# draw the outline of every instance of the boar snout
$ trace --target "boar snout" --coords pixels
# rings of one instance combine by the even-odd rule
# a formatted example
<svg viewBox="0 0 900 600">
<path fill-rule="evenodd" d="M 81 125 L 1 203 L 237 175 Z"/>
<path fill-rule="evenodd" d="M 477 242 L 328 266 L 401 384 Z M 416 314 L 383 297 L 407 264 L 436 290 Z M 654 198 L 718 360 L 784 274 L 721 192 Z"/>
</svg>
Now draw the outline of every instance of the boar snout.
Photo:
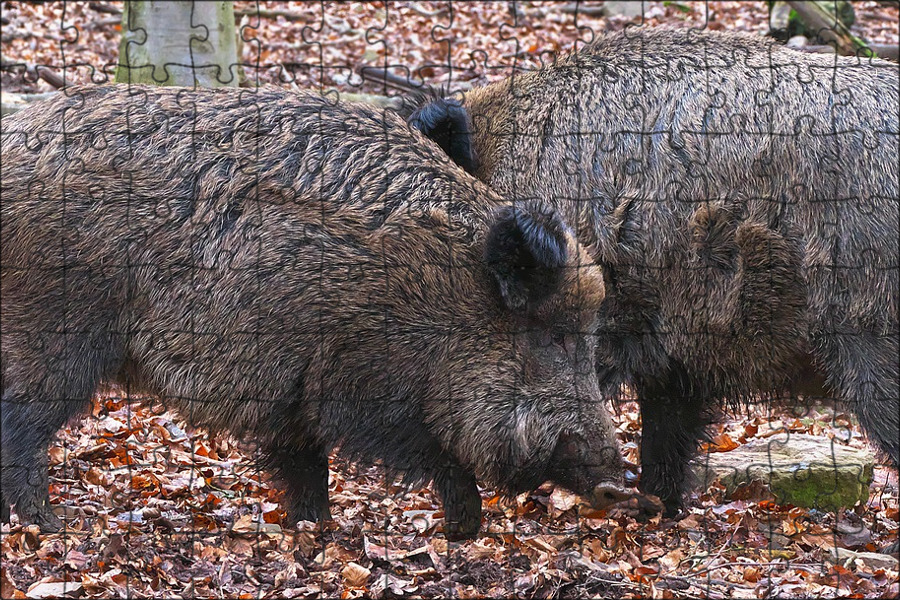
<svg viewBox="0 0 900 600">
<path fill-rule="evenodd" d="M 627 490 L 619 484 L 614 482 L 605 482 L 597 485 L 593 490 L 590 499 L 591 505 L 597 509 L 604 509 L 634 497 L 636 492 Z"/>
<path fill-rule="evenodd" d="M 593 508 L 600 510 L 615 506 L 624 510 L 638 520 L 644 520 L 662 513 L 665 507 L 661 500 L 657 496 L 642 493 L 638 491 L 626 488 L 616 482 L 603 482 L 594 487 L 590 495 L 589 500 Z"/>
</svg>

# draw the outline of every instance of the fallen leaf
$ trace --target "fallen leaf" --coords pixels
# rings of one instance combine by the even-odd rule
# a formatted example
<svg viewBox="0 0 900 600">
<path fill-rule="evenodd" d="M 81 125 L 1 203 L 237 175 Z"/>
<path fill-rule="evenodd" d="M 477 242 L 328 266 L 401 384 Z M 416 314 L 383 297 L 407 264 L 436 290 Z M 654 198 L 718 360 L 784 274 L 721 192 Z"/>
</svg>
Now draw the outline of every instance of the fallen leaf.
<svg viewBox="0 0 900 600">
<path fill-rule="evenodd" d="M 573 493 L 559 486 L 556 486 L 550 496 L 548 506 L 551 517 L 558 517 L 575 506 L 577 502 L 577 496 Z"/>
<path fill-rule="evenodd" d="M 5 598 L 12 598 L 14 593 L 18 591 L 16 587 L 8 577 L 6 566 L 0 568 L 0 597 Z"/>
<path fill-rule="evenodd" d="M 341 575 L 347 585 L 355 587 L 362 587 L 367 583 L 368 579 L 371 574 L 370 570 L 354 562 L 349 562 L 341 571 Z"/>
<path fill-rule="evenodd" d="M 52 582 L 38 582 L 30 586 L 26 594 L 27 598 L 41 599 L 50 598 L 76 598 L 81 594 L 83 587 L 81 583 L 75 582 L 70 582 L 54 581 Z"/>
</svg>

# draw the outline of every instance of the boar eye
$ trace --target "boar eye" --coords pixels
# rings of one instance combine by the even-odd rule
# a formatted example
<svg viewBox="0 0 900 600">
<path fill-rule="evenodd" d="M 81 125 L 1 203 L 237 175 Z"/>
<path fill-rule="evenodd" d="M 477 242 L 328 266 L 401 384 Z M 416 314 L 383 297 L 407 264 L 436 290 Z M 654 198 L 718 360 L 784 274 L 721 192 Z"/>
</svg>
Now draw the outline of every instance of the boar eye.
<svg viewBox="0 0 900 600">
<path fill-rule="evenodd" d="M 539 337 L 538 343 L 543 348 L 548 348 L 555 347 L 564 351 L 568 352 L 566 332 L 558 331 L 544 330 Z"/>
<path fill-rule="evenodd" d="M 555 332 L 552 336 L 552 343 L 557 346 L 565 350 L 566 350 L 566 336 L 564 332 Z"/>
</svg>

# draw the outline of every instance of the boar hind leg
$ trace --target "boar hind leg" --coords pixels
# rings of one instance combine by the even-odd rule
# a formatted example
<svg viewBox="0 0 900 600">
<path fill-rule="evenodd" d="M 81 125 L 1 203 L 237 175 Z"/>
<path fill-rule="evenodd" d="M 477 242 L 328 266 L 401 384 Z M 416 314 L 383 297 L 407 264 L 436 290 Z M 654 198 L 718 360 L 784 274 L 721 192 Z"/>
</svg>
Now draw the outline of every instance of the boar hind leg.
<svg viewBox="0 0 900 600">
<path fill-rule="evenodd" d="M 269 450 L 268 459 L 286 489 L 285 504 L 289 522 L 292 526 L 298 521 L 318 521 L 330 518 L 328 491 L 328 461 L 326 451 L 320 447 L 275 447 Z"/>
<path fill-rule="evenodd" d="M 655 495 L 665 504 L 665 516 L 674 517 L 682 510 L 684 496 L 694 484 L 689 462 L 696 454 L 699 441 L 706 437 L 707 429 L 712 421 L 710 410 L 712 403 L 704 400 L 681 373 L 673 373 L 664 378 L 638 382 L 637 389 L 642 419 L 640 491 Z"/>
<path fill-rule="evenodd" d="M 837 390 L 839 399 L 843 402 L 857 415 L 862 426 L 868 436 L 893 462 L 895 469 L 900 465 L 900 392 L 898 388 L 898 335 L 877 336 L 866 332 L 852 335 L 831 335 L 822 346 L 826 351 L 819 359 L 826 365 L 830 381 Z"/>
<path fill-rule="evenodd" d="M 448 540 L 456 541 L 474 538 L 480 529 L 481 521 L 481 497 L 478 490 L 475 477 L 465 470 L 455 466 L 449 466 L 441 471 L 434 479 L 436 490 L 442 501 L 445 515 L 445 533 Z"/>
</svg>

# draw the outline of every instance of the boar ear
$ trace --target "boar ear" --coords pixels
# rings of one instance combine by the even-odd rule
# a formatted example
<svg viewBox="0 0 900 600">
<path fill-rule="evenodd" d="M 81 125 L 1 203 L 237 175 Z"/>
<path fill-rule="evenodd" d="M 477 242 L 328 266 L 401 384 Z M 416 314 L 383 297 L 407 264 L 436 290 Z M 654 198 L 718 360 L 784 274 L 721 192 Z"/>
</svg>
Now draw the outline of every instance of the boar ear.
<svg viewBox="0 0 900 600">
<path fill-rule="evenodd" d="M 458 100 L 451 98 L 437 98 L 425 104 L 412 113 L 408 119 L 409 124 L 419 130 L 427 137 L 436 142 L 453 161 L 469 173 L 474 174 L 478 167 L 477 157 L 472 142 L 472 133 L 471 121 L 467 111 Z"/>
<path fill-rule="evenodd" d="M 567 227 L 556 212 L 544 205 L 526 205 L 522 206 L 505 206 L 498 211 L 496 219 L 487 236 L 484 255 L 486 264 L 498 282 L 501 294 L 507 307 L 512 310 L 534 307 L 559 288 L 567 258 Z"/>
</svg>

